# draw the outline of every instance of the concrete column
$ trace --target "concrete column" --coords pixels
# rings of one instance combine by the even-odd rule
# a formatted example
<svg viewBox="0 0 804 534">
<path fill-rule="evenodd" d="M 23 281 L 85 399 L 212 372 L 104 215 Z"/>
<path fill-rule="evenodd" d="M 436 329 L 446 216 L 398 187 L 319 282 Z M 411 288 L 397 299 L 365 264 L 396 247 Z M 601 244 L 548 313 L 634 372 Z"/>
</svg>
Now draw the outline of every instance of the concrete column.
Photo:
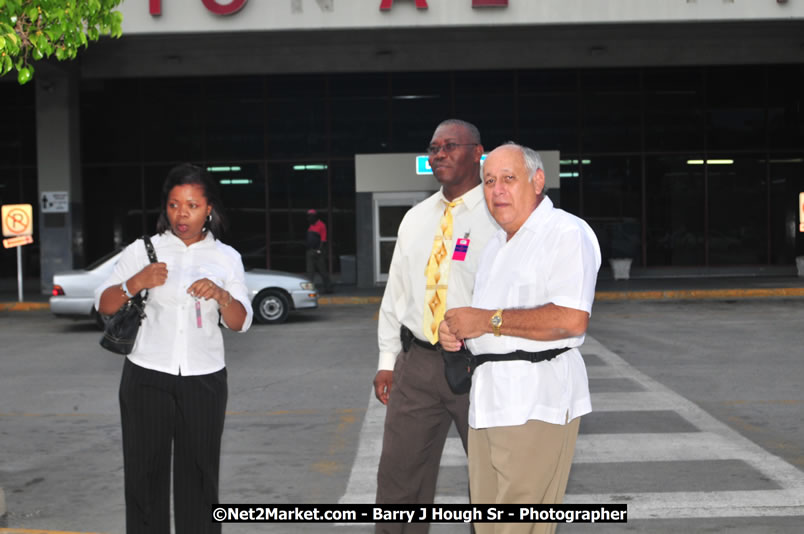
<svg viewBox="0 0 804 534">
<path fill-rule="evenodd" d="M 356 286 L 360 288 L 370 288 L 375 287 L 374 272 L 374 246 L 372 200 L 372 193 L 364 193 L 358 192 L 356 195 L 356 225 L 357 231 L 356 242 L 357 246 L 356 255 Z"/>
<path fill-rule="evenodd" d="M 35 73 L 38 188 L 39 208 L 40 261 L 41 273 L 40 285 L 43 295 L 50 292 L 53 274 L 58 271 L 70 269 L 84 264 L 83 213 L 79 116 L 80 71 L 76 63 L 64 62 L 57 65 L 41 63 L 37 65 Z M 67 212 L 43 213 L 42 192 L 66 192 L 69 196 L 69 208 Z"/>
</svg>

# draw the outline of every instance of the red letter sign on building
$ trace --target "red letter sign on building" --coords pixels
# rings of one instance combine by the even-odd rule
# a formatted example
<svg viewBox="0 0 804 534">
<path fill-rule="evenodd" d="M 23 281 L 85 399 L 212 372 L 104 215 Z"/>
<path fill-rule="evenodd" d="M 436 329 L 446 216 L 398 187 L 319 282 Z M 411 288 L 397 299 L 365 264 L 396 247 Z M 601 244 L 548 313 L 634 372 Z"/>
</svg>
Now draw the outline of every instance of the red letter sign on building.
<svg viewBox="0 0 804 534">
<path fill-rule="evenodd" d="M 161 0 L 149 0 L 149 11 L 152 16 L 156 16 L 161 15 Z"/>
<path fill-rule="evenodd" d="M 380 10 L 390 10 L 393 5 L 393 0 L 382 0 L 380 6 Z M 415 0 L 415 4 L 417 9 L 428 9 L 427 0 Z"/>
<path fill-rule="evenodd" d="M 221 5 L 215 0 L 202 0 L 203 3 L 208 10 L 218 15 L 228 15 L 233 14 L 243 8 L 247 0 L 233 0 L 229 5 Z"/>
<path fill-rule="evenodd" d="M 508 0 L 472 0 L 472 8 L 487 7 L 506 7 L 508 4 Z"/>
</svg>

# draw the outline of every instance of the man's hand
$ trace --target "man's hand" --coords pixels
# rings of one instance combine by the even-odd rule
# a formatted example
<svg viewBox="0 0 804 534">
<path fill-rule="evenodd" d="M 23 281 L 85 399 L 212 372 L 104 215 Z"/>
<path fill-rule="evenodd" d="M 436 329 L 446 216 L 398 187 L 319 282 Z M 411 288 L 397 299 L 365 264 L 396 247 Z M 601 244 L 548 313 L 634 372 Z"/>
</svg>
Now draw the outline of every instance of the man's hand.
<svg viewBox="0 0 804 534">
<path fill-rule="evenodd" d="M 373 383 L 376 397 L 382 404 L 387 405 L 388 400 L 392 386 L 392 381 L 393 371 L 387 370 L 379 370 L 376 375 Z"/>
<path fill-rule="evenodd" d="M 447 327 L 450 333 L 459 340 L 478 337 L 483 334 L 491 332 L 490 318 L 495 311 L 468 307 L 460 307 L 447 310 L 443 323 L 447 323 Z"/>
<path fill-rule="evenodd" d="M 449 329 L 447 321 L 442 321 L 439 326 L 439 341 L 444 350 L 451 352 L 456 352 L 461 349 L 462 344 L 461 340 L 456 337 Z"/>
</svg>

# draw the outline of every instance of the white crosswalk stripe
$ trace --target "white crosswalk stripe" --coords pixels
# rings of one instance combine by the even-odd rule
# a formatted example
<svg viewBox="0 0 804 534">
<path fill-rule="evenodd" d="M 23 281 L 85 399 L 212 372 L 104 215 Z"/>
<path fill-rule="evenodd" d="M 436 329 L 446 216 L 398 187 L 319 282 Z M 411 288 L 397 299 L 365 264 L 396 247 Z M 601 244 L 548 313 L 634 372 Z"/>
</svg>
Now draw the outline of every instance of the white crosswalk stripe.
<svg viewBox="0 0 804 534">
<path fill-rule="evenodd" d="M 662 491 L 662 480 L 656 480 L 655 492 L 566 494 L 565 502 L 599 504 L 628 502 L 628 519 L 732 517 L 804 516 L 804 473 L 768 452 L 719 421 L 694 404 L 637 370 L 588 335 L 582 353 L 596 355 L 605 365 L 591 365 L 587 367 L 591 385 L 602 385 L 603 392 L 595 393 L 593 387 L 592 402 L 595 413 L 627 413 L 646 412 L 671 413 L 698 431 L 629 433 L 582 433 L 577 442 L 574 464 L 593 466 L 619 462 L 628 463 L 631 470 L 641 463 L 646 466 L 645 478 L 650 479 L 651 462 L 740 461 L 756 471 L 766 484 L 776 489 L 753 489 L 737 491 Z M 373 391 L 361 432 L 360 443 L 342 503 L 372 503 L 376 489 L 376 469 L 379 461 L 385 408 L 373 398 Z M 461 467 L 467 464 L 459 439 L 449 438 L 442 459 L 442 467 Z M 437 503 L 467 503 L 465 494 L 446 495 L 440 493 L 436 498 Z M 606 384 L 629 383 L 640 391 L 624 392 L 607 392 Z"/>
</svg>

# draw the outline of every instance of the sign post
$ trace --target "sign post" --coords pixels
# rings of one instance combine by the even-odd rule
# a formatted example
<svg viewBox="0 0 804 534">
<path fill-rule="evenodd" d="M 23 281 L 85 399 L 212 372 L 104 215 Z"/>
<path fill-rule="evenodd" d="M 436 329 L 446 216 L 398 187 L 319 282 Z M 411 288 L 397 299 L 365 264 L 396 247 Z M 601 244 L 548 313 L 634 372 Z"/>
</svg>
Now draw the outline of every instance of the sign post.
<svg viewBox="0 0 804 534">
<path fill-rule="evenodd" d="M 17 266 L 18 298 L 19 302 L 23 302 L 23 277 L 21 247 L 22 246 L 33 242 L 32 236 L 33 230 L 32 206 L 29 204 L 16 204 L 12 205 L 3 205 L 1 210 L 3 236 L 10 239 L 4 239 L 3 243 L 5 248 L 15 247 L 17 250 Z"/>
</svg>

